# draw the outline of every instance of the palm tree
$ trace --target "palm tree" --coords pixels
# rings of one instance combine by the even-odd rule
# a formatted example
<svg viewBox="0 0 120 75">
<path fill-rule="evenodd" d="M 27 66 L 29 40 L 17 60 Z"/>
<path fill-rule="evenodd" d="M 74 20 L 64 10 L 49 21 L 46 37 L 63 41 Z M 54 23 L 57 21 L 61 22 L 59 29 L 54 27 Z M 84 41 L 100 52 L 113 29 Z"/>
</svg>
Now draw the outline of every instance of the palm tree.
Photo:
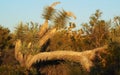
<svg viewBox="0 0 120 75">
<path fill-rule="evenodd" d="M 15 50 L 15 58 L 19 61 L 20 65 L 28 69 L 30 69 L 32 66 L 33 68 L 36 63 L 38 68 L 38 66 L 41 66 L 37 69 L 42 73 L 42 72 L 48 75 L 58 75 L 58 72 L 60 75 L 62 70 L 62 72 L 64 71 L 63 75 L 66 75 L 68 70 L 67 65 L 65 63 L 66 61 L 75 62 L 81 64 L 83 68 L 87 70 L 88 71 L 90 71 L 90 69 L 93 65 L 93 64 L 92 60 L 94 59 L 96 55 L 100 57 L 100 53 L 105 53 L 105 48 L 106 50 L 107 46 L 104 46 L 100 48 L 98 48 L 91 50 L 80 52 L 71 51 L 65 50 L 67 51 L 62 51 L 44 52 L 42 50 L 43 45 L 57 32 L 57 27 L 58 29 L 63 27 L 66 23 L 66 19 L 70 17 L 72 17 L 76 18 L 73 14 L 72 12 L 67 12 L 63 10 L 64 11 L 59 12 L 58 17 L 57 15 L 55 19 L 54 17 L 54 22 L 55 26 L 50 28 L 48 25 L 48 20 L 52 20 L 51 19 L 54 14 L 53 14 L 55 10 L 54 7 L 55 5 L 60 3 L 61 2 L 56 2 L 49 6 L 47 7 L 45 13 L 44 12 L 43 16 L 45 20 L 45 21 L 38 31 L 38 35 L 39 39 L 36 43 L 37 44 L 30 42 L 26 42 L 27 45 L 24 46 L 24 43 L 20 41 L 23 41 L 19 39 L 16 41 Z M 25 49 L 29 52 L 23 53 L 21 52 Z M 44 63 L 45 64 L 44 66 L 40 65 Z M 56 72 L 55 69 L 55 68 L 57 68 Z M 37 48 L 37 52 L 36 50 Z M 36 47 L 33 47 L 34 46 Z M 33 52 L 35 53 L 32 53 Z"/>
<path fill-rule="evenodd" d="M 84 51 L 82 52 L 68 51 L 69 50 L 61 51 L 62 50 L 58 51 L 46 52 L 41 52 L 37 54 L 33 55 L 30 54 L 26 55 L 26 56 L 21 53 L 21 48 L 22 44 L 20 40 L 19 39 L 16 43 L 15 50 L 15 55 L 16 59 L 20 62 L 21 65 L 29 69 L 31 66 L 32 68 L 32 65 L 38 62 L 50 61 L 53 60 L 53 61 L 56 60 L 62 60 L 67 61 L 76 62 L 82 65 L 85 69 L 89 71 L 90 69 L 93 65 L 92 61 L 95 57 L 97 55 L 99 56 L 100 53 L 106 53 L 105 50 L 107 47 L 108 46 L 105 46 L 91 50 Z"/>
</svg>

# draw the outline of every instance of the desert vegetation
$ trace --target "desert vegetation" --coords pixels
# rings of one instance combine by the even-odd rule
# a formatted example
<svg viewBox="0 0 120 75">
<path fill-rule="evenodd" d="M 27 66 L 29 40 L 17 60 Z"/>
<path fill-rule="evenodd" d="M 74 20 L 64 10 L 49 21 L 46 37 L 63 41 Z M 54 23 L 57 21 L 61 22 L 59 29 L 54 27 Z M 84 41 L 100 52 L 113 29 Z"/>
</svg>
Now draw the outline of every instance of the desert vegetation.
<svg viewBox="0 0 120 75">
<path fill-rule="evenodd" d="M 96 10 L 90 17 L 90 20 L 86 23 L 80 24 L 83 26 L 79 29 L 75 29 L 77 25 L 73 22 L 68 21 L 72 18 L 76 20 L 76 16 L 72 12 L 64 10 L 65 9 L 57 11 L 55 8 L 56 5 L 60 4 L 60 2 L 56 2 L 48 6 L 45 7 L 42 15 L 44 20 L 43 24 L 33 23 L 35 22 L 25 23 L 20 23 L 15 27 L 15 31 L 11 32 L 8 28 L 6 28 L 1 25 L 0 26 L 0 74 L 3 75 L 119 75 L 120 73 L 120 20 L 120 16 L 115 16 L 112 20 L 106 21 L 102 19 L 101 20 L 102 13 L 100 10 Z"/>
</svg>

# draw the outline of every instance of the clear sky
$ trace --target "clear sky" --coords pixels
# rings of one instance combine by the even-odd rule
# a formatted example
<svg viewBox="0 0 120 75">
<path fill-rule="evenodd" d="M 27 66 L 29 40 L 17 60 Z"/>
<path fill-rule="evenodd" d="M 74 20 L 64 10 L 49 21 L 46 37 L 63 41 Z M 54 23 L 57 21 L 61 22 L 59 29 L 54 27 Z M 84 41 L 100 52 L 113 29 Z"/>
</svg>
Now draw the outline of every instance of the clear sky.
<svg viewBox="0 0 120 75">
<path fill-rule="evenodd" d="M 108 20 L 113 18 L 115 16 L 120 16 L 120 0 L 0 0 L 0 25 L 1 25 L 5 27 L 7 27 L 12 30 L 18 25 L 21 21 L 25 23 L 26 23 L 31 21 L 36 22 L 41 24 L 42 22 L 43 24 L 41 15 L 43 11 L 43 9 L 44 7 L 53 3 L 54 2 L 59 1 L 62 3 L 58 5 L 57 5 L 56 9 L 64 9 L 68 11 L 72 11 L 77 17 L 77 19 L 76 20 L 72 20 L 78 25 L 78 28 L 82 22 L 83 23 L 88 22 L 90 15 L 94 13 L 97 9 L 99 9 L 103 12 L 102 19 Z"/>
</svg>

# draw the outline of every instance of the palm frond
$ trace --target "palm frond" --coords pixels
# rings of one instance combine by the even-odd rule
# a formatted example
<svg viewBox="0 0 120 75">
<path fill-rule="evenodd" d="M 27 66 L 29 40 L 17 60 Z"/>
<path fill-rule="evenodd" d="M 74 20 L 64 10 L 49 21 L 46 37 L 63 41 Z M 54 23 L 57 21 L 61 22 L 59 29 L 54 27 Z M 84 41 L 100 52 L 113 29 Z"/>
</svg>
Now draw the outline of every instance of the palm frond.
<svg viewBox="0 0 120 75">
<path fill-rule="evenodd" d="M 35 63 L 38 61 L 39 62 L 40 60 L 40 62 L 44 61 L 57 60 L 63 60 L 67 61 L 76 62 L 82 65 L 84 69 L 85 68 L 88 72 L 93 65 L 92 59 L 93 60 L 95 58 L 96 54 L 104 53 L 106 48 L 107 48 L 105 45 L 104 47 L 98 48 L 91 50 L 81 52 L 69 51 L 58 51 L 48 52 L 44 52 L 34 55 L 29 62 L 27 62 L 26 66 L 29 68 Z"/>
<path fill-rule="evenodd" d="M 56 15 L 54 21 L 54 23 L 55 27 L 59 29 L 65 27 L 66 24 L 68 19 L 69 19 L 69 18 L 66 13 L 66 11 L 62 10 L 63 11 L 59 11 Z"/>
<path fill-rule="evenodd" d="M 54 2 L 53 5 L 52 3 L 50 7 L 54 8 L 56 5 L 62 3 L 60 2 Z"/>
<path fill-rule="evenodd" d="M 16 41 L 15 50 L 15 56 L 16 60 L 18 60 L 21 64 L 23 60 L 23 54 L 21 52 L 21 47 L 22 45 L 20 40 L 18 40 Z"/>
<path fill-rule="evenodd" d="M 59 29 L 65 27 L 66 24 L 69 18 L 72 17 L 75 19 L 76 19 L 76 17 L 72 12 L 68 12 L 64 10 L 60 11 L 56 14 L 54 21 L 55 28 L 56 27 Z"/>
<path fill-rule="evenodd" d="M 76 16 L 71 12 L 66 12 L 67 14 L 67 16 L 72 17 L 75 19 L 76 19 Z"/>
<path fill-rule="evenodd" d="M 53 15 L 55 11 L 55 9 L 49 6 L 48 6 L 44 8 L 44 11 L 42 15 L 44 19 L 49 20 L 51 20 Z"/>
<path fill-rule="evenodd" d="M 39 47 L 43 47 L 41 46 L 46 43 L 48 39 L 49 39 L 55 34 L 56 30 L 56 28 L 54 28 L 52 29 L 47 31 L 43 37 L 39 40 Z"/>
<path fill-rule="evenodd" d="M 41 26 L 38 33 L 40 39 L 44 34 L 45 34 L 48 29 L 48 20 L 45 20 L 44 24 Z"/>
<path fill-rule="evenodd" d="M 43 18 L 47 20 L 51 20 L 53 17 L 53 13 L 54 15 L 55 11 L 54 7 L 58 4 L 60 4 L 60 2 L 54 2 L 52 5 L 45 7 L 43 14 L 42 13 Z"/>
</svg>

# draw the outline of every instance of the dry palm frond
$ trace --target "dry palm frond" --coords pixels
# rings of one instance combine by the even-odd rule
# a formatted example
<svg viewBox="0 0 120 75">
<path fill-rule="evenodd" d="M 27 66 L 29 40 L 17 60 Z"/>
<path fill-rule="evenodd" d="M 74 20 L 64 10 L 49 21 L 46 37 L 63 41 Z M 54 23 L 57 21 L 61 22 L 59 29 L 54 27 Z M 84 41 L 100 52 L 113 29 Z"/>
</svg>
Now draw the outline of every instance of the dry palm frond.
<svg viewBox="0 0 120 75">
<path fill-rule="evenodd" d="M 66 12 L 67 14 L 67 16 L 74 17 L 72 18 L 76 19 L 76 16 L 71 12 Z"/>
<path fill-rule="evenodd" d="M 72 17 L 75 19 L 76 19 L 75 15 L 71 12 L 67 12 L 64 10 L 60 11 L 56 14 L 58 15 L 55 15 L 54 24 L 56 28 L 61 29 L 59 28 L 64 28 L 65 27 L 67 22 L 68 22 L 69 18 Z"/>
<path fill-rule="evenodd" d="M 16 60 L 18 60 L 21 64 L 23 60 L 23 54 L 21 52 L 21 47 L 22 45 L 20 40 L 18 40 L 16 41 L 15 50 L 15 56 Z"/>
<path fill-rule="evenodd" d="M 30 54 L 28 55 L 27 56 L 27 57 L 25 61 L 25 68 L 27 63 L 28 65 L 28 63 L 32 58 L 34 56 Z"/>
<path fill-rule="evenodd" d="M 53 17 L 53 13 L 54 15 L 55 11 L 54 7 L 58 4 L 60 4 L 60 2 L 56 2 L 54 3 L 50 6 L 47 6 L 44 11 L 43 15 L 42 13 L 44 19 L 49 20 L 51 20 Z"/>
<path fill-rule="evenodd" d="M 54 22 L 55 27 L 59 29 L 62 28 L 64 28 L 65 27 L 67 22 L 69 18 L 69 15 L 68 17 L 65 10 L 61 10 L 63 11 L 59 11 L 55 17 Z"/>
<path fill-rule="evenodd" d="M 54 8 L 56 5 L 62 3 L 60 2 L 54 2 L 53 5 L 52 3 L 50 7 Z"/>
<path fill-rule="evenodd" d="M 39 31 L 38 34 L 40 38 L 45 34 L 48 29 L 48 20 L 45 20 L 44 24 L 41 26 Z"/>
<path fill-rule="evenodd" d="M 94 57 L 95 59 L 96 53 L 98 53 L 96 54 L 103 53 L 107 47 L 105 46 L 106 47 L 97 48 L 93 50 L 85 51 L 81 52 L 67 51 L 58 51 L 48 52 L 44 52 L 34 55 L 30 61 L 29 62 L 28 61 L 26 65 L 27 67 L 28 68 L 29 68 L 35 63 L 38 61 L 42 61 L 40 62 L 44 61 L 57 60 L 63 60 L 67 61 L 76 62 L 82 65 L 84 69 L 85 68 L 88 72 L 93 65 L 92 59 L 93 61 Z"/>
<path fill-rule="evenodd" d="M 25 66 L 26 62 L 32 58 L 32 55 L 26 54 L 23 55 L 21 51 L 21 49 L 22 45 L 21 40 L 17 40 L 16 42 L 15 49 L 15 56 L 16 60 L 18 60 L 21 66 Z M 28 46 L 31 44 L 30 42 Z"/>
<path fill-rule="evenodd" d="M 55 33 L 56 32 L 56 28 L 52 29 L 46 32 L 46 33 L 39 41 L 39 47 L 40 47 L 44 44 L 45 44 L 47 40 L 51 38 Z"/>
<path fill-rule="evenodd" d="M 47 8 L 46 6 L 42 15 L 45 20 L 51 20 L 53 17 L 54 12 L 55 14 L 55 9 L 49 6 L 47 6 Z"/>
</svg>

